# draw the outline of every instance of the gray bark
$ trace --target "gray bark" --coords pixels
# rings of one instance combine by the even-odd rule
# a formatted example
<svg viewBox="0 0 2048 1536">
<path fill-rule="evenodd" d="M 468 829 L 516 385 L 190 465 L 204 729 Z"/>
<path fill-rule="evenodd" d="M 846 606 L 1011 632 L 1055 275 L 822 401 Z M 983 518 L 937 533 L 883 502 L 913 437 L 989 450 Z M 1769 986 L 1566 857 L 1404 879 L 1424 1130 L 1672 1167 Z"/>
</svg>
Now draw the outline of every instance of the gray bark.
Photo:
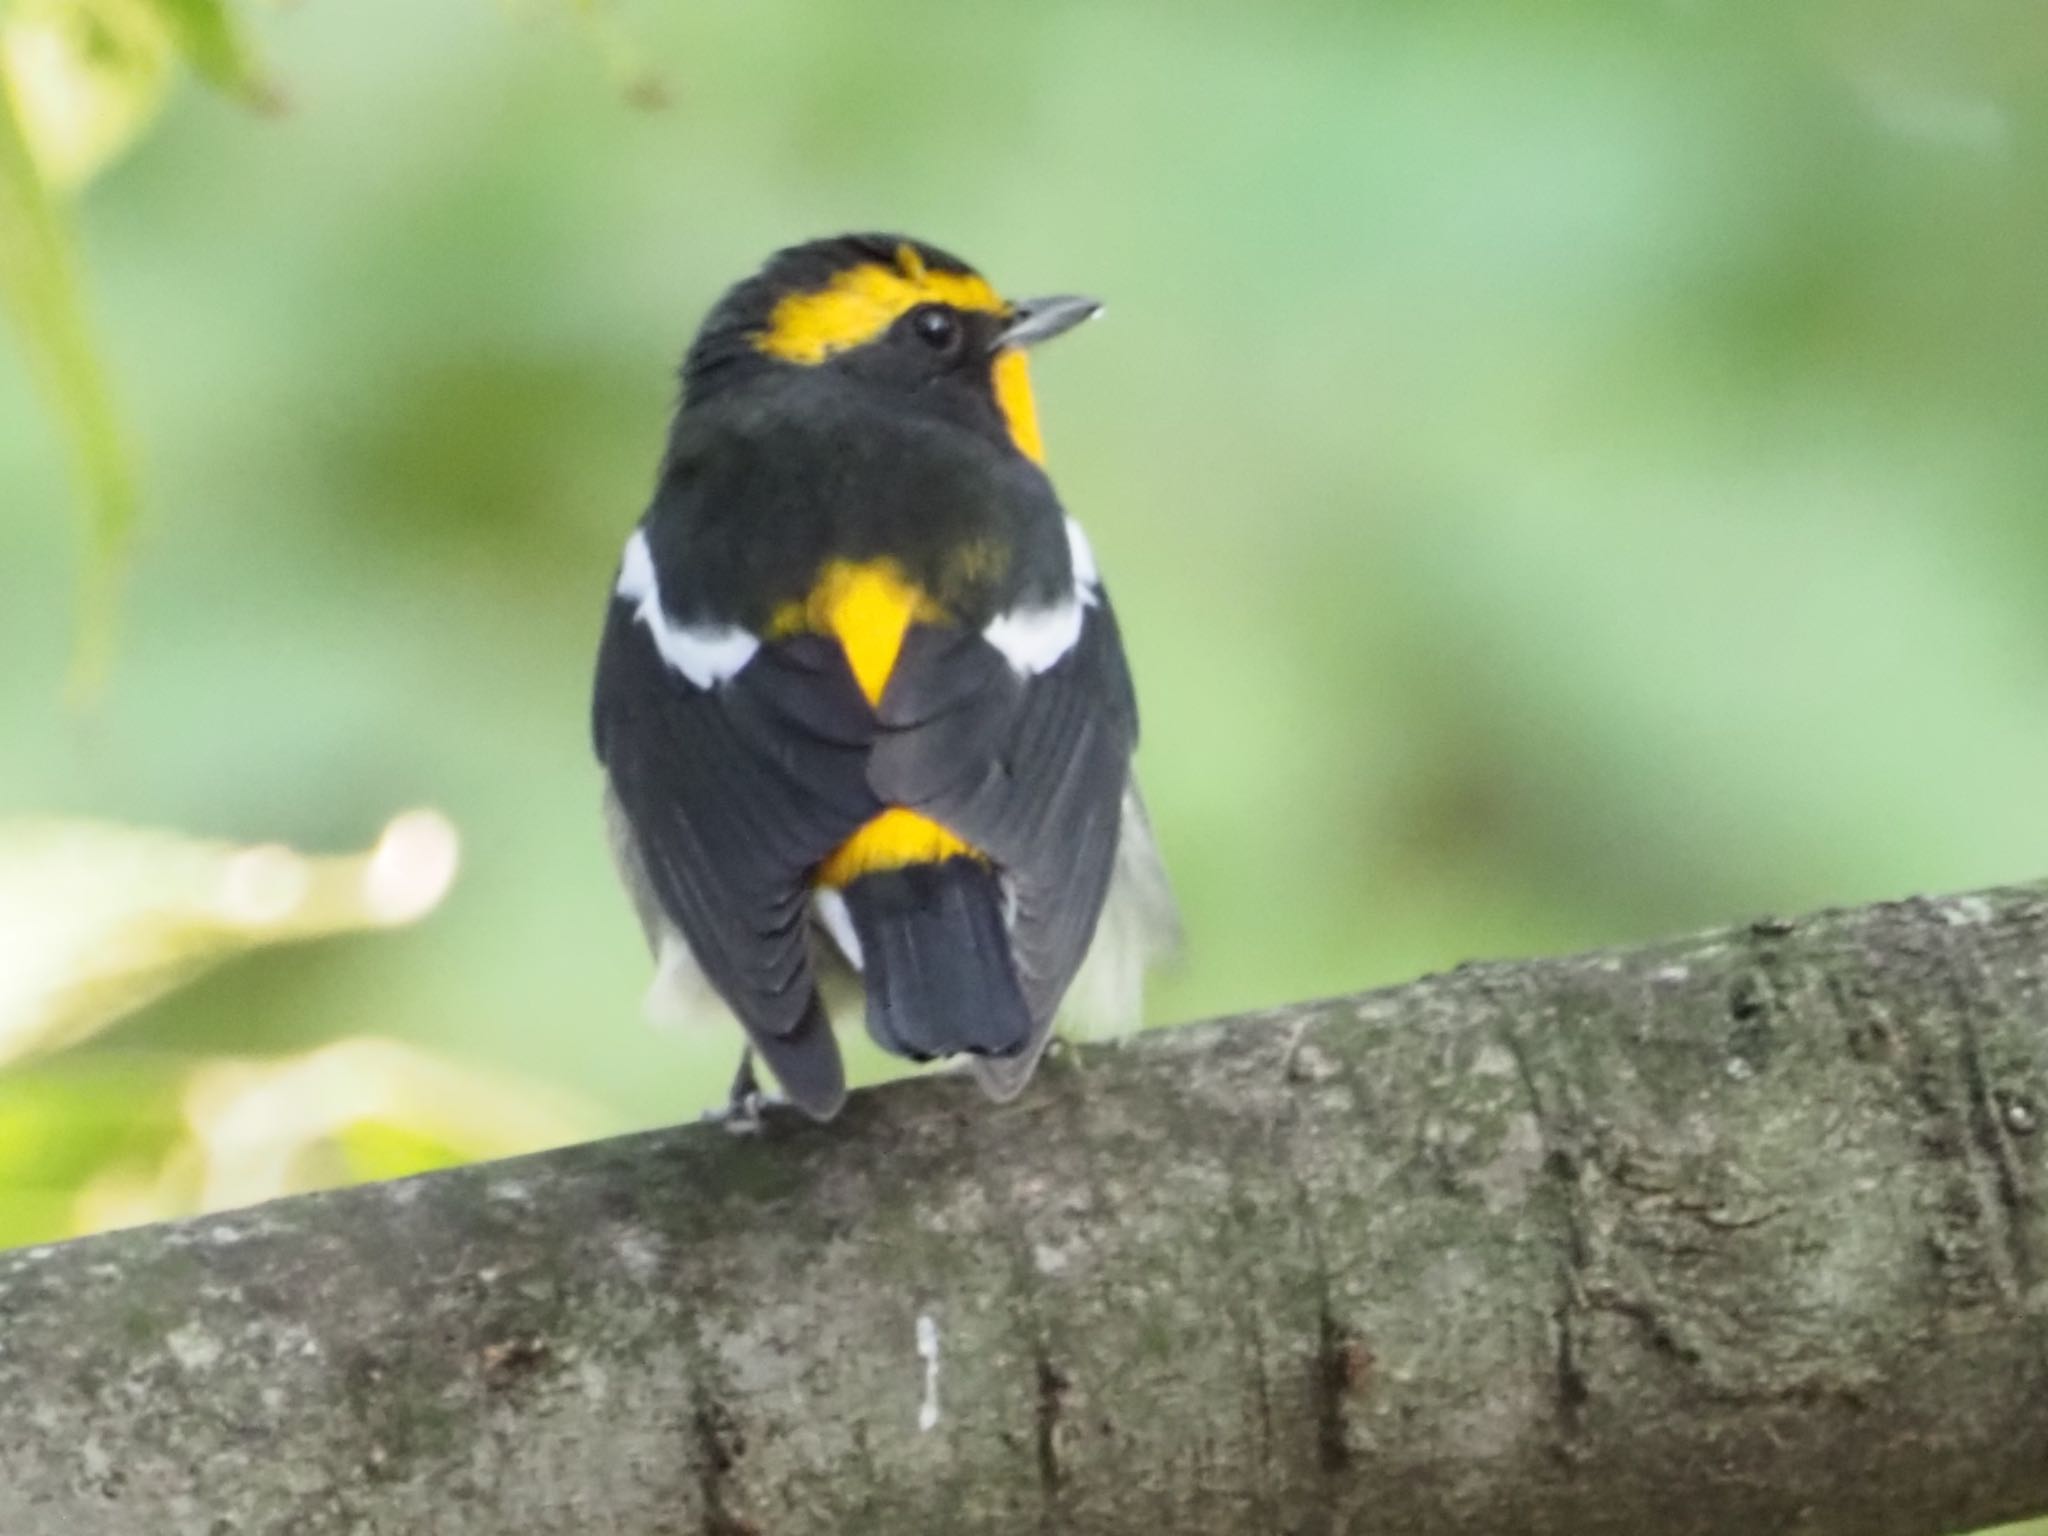
<svg viewBox="0 0 2048 1536">
<path fill-rule="evenodd" d="M 1840 1533 L 1929 1536 L 2048 1509 L 2048 1229 L 2042 1207 L 2048 1090 L 2048 886 L 1755 925 L 1628 953 L 1469 967 L 1398 989 L 1153 1034 L 1052 1066 L 1007 1109 L 942 1076 L 861 1094 L 833 1126 L 782 1119 L 751 1140 L 699 1125 L 0 1257 L 0 1530 L 8 1534 L 466 1533 L 1185 1533 Z"/>
</svg>

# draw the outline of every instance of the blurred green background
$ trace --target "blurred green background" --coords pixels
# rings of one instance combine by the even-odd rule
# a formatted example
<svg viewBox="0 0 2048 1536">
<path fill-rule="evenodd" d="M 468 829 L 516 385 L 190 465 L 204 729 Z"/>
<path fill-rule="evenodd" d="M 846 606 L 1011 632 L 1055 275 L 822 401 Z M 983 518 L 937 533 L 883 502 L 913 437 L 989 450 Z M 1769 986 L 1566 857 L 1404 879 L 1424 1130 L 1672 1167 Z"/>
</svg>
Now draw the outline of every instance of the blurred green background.
<svg viewBox="0 0 2048 1536">
<path fill-rule="evenodd" d="M 930 0 L 837 7 L 745 0 L 626 10 L 355 0 L 253 12 L 252 44 L 280 110 L 260 113 L 171 69 L 141 95 L 125 150 L 55 208 L 75 231 L 85 304 L 134 460 L 140 515 L 111 668 L 94 704 L 67 705 L 81 545 L 61 418 L 10 349 L 0 382 L 0 807 L 323 849 L 361 848 L 403 806 L 438 806 L 463 833 L 465 867 L 445 907 L 409 931 L 268 951 L 216 972 L 72 1048 L 0 1072 L 0 1245 L 257 1193 L 678 1120 L 721 1098 L 736 1041 L 651 1034 L 637 1015 L 648 964 L 604 853 L 585 723 L 592 651 L 617 552 L 649 489 L 681 350 L 706 305 L 777 245 L 846 228 L 904 229 L 961 252 L 1008 290 L 1099 292 L 1111 318 L 1045 355 L 1036 373 L 1055 479 L 1091 532 L 1124 618 L 1147 719 L 1142 772 L 1189 926 L 1185 964 L 1157 989 L 1155 1017 L 1176 1020 L 1397 980 L 1468 958 L 1628 942 L 1701 924 L 2048 874 L 2048 21 L 2037 6 L 1266 4 L 1086 0 L 988 11 Z M 310 1126 L 252 1184 L 221 1172 L 221 1095 L 290 1071 L 271 1116 Z"/>
<path fill-rule="evenodd" d="M 220 839 L 360 850 L 399 808 L 438 806 L 463 834 L 464 870 L 445 906 L 409 931 L 264 950 L 60 1049 L 44 1038 L 0 1069 L 0 1245 L 684 1118 L 722 1098 L 735 1040 L 652 1035 L 637 1018 L 648 963 L 603 851 L 585 725 L 591 655 L 616 553 L 648 490 L 681 350 L 704 307 L 777 245 L 846 228 L 900 228 L 960 251 L 1011 292 L 1076 289 L 1107 296 L 1112 319 L 1050 352 L 1037 371 L 1054 472 L 1115 587 L 1147 712 L 1143 773 L 1189 926 L 1185 963 L 1157 989 L 1155 1017 L 1175 1020 L 1396 980 L 1468 958 L 1610 944 L 1761 914 L 2048 874 L 2048 17 L 2025 4 L 1376 4 L 1073 0 L 990 12 L 932 0 L 839 7 L 743 0 L 614 11 L 593 0 L 433 6 L 378 0 L 251 11 L 239 37 L 217 0 L 0 0 L 0 57 L 19 111 L 70 147 L 35 178 L 0 153 L 0 264 L 15 322 L 0 379 L 0 816 L 80 817 Z M 0 972 L 29 963 L 21 926 L 0 936 Z M 112 582 L 130 506 L 140 509 L 123 592 Z"/>
</svg>

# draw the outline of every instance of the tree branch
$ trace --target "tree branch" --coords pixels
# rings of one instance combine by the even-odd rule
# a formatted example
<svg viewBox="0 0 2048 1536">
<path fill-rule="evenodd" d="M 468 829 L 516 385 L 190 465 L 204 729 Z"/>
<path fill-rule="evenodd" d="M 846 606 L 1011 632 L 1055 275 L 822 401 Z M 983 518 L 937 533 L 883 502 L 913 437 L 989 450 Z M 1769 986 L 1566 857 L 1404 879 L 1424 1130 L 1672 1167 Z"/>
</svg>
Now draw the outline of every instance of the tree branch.
<svg viewBox="0 0 2048 1536">
<path fill-rule="evenodd" d="M 2048 1509 L 2048 1168 L 2048 886 L 1757 925 L 1623 954 L 1472 967 L 1393 990 L 1149 1035 L 1054 1068 L 1008 1109 L 943 1076 L 863 1094 L 828 1128 L 784 1117 L 757 1139 L 695 1126 L 0 1257 L 0 1530 L 14 1536 L 270 1533 L 746 1533 L 1514 1532 L 1604 1536 L 1742 1531 L 1927 1536 Z"/>
</svg>

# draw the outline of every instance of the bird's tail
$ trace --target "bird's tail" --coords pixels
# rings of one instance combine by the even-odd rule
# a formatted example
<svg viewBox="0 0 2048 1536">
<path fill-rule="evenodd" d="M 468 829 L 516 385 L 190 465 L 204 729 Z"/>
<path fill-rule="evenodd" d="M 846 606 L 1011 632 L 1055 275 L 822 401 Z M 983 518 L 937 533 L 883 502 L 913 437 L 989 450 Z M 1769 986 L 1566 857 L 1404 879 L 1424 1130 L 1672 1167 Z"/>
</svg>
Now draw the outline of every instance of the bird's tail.
<svg viewBox="0 0 2048 1536">
<path fill-rule="evenodd" d="M 1032 1023 L 1013 967 L 1001 888 L 994 870 L 978 859 L 963 856 L 864 874 L 846 886 L 843 894 L 860 949 L 870 1033 L 885 1050 L 920 1061 L 960 1053 L 1007 1058 L 1023 1050 L 1032 1036 Z"/>
</svg>

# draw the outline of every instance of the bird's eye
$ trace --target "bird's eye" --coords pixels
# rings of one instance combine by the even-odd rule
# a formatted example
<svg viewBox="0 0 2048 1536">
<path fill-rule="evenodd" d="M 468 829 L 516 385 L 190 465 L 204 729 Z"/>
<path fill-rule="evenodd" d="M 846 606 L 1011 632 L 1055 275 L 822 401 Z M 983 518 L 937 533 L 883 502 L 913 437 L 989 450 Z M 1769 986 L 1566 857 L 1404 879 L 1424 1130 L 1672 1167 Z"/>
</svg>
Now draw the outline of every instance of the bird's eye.
<svg viewBox="0 0 2048 1536">
<path fill-rule="evenodd" d="M 911 317 L 912 330 L 919 339 L 936 351 L 948 351 L 955 343 L 961 331 L 958 319 L 950 309 L 939 305 L 926 305 L 915 310 Z"/>
</svg>

